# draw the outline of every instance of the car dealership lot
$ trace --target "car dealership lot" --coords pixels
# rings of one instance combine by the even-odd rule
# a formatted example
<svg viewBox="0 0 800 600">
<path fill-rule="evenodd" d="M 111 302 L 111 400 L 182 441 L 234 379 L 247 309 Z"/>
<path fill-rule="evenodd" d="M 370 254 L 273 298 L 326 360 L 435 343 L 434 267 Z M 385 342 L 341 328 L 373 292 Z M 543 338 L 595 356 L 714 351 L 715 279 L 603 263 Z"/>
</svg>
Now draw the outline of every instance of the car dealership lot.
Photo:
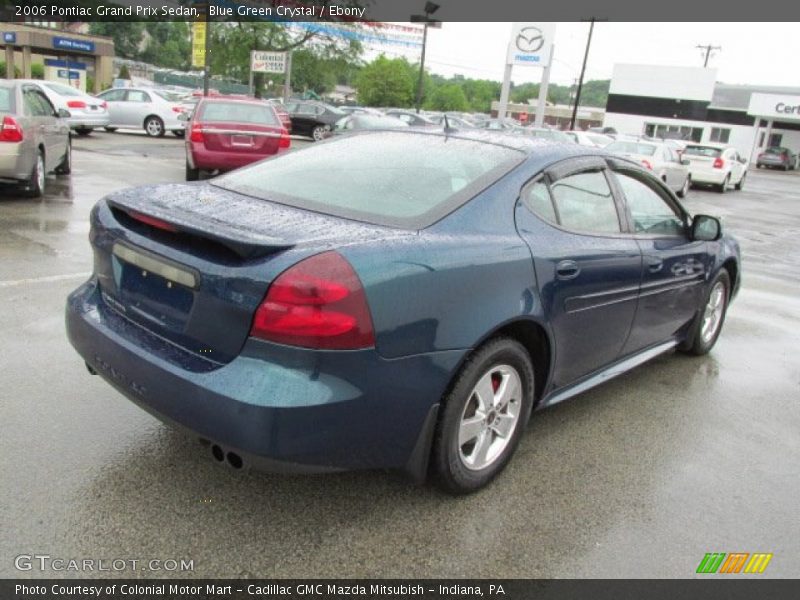
<svg viewBox="0 0 800 600">
<path fill-rule="evenodd" d="M 0 576 L 59 576 L 59 572 L 16 571 L 14 556 L 35 553 L 64 558 L 194 559 L 194 576 L 579 577 L 691 577 L 706 551 L 773 552 L 766 576 L 793 576 L 800 556 L 799 523 L 800 393 L 797 358 L 800 347 L 800 284 L 800 175 L 751 171 L 743 192 L 691 191 L 684 203 L 690 211 L 720 215 L 743 245 L 743 289 L 732 306 L 720 341 L 708 357 L 694 358 L 670 354 L 561 405 L 535 414 L 515 459 L 492 486 L 475 495 L 452 499 L 431 486 L 415 487 L 397 475 L 379 472 L 307 477 L 234 472 L 215 465 L 196 441 L 159 423 L 88 372 L 65 339 L 63 320 L 64 299 L 91 271 L 87 216 L 92 204 L 104 194 L 129 185 L 183 180 L 183 141 L 171 136 L 151 140 L 142 133 L 100 133 L 74 141 L 74 169 L 71 178 L 48 178 L 48 191 L 42 202 L 5 196 L 0 201 L 0 302 L 0 341 L 5 349 L 0 400 L 2 466 Z"/>
</svg>

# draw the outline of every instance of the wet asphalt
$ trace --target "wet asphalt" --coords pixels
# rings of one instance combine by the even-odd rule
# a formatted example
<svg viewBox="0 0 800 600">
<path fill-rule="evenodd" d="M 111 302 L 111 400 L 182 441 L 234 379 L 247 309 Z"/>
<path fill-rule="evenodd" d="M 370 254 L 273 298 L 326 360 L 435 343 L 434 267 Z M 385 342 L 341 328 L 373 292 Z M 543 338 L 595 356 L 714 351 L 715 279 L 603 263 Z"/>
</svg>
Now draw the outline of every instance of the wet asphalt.
<svg viewBox="0 0 800 600">
<path fill-rule="evenodd" d="M 16 556 L 37 554 L 66 559 L 194 560 L 192 572 L 125 570 L 123 576 L 270 577 L 691 577 L 706 552 L 771 552 L 774 556 L 763 576 L 797 577 L 800 551 L 800 174 L 752 171 L 742 192 L 692 191 L 684 204 L 692 211 L 719 215 L 743 245 L 743 289 L 729 311 L 722 337 L 710 355 L 695 359 L 671 353 L 563 404 L 535 414 L 513 462 L 489 488 L 468 497 L 452 498 L 429 486 L 417 487 L 392 472 L 365 472 L 318 476 L 293 476 L 235 472 L 213 463 L 195 440 L 166 427 L 122 397 L 98 377 L 91 377 L 66 340 L 63 319 L 64 299 L 91 271 L 87 216 L 94 202 L 109 191 L 137 184 L 183 180 L 183 146 L 178 138 L 149 139 L 137 133 L 99 133 L 75 141 L 73 176 L 48 178 L 48 193 L 42 201 L 19 198 L 0 189 L 0 343 L 3 352 L 0 373 L 0 577 L 112 576 L 116 573 L 15 569 Z"/>
</svg>

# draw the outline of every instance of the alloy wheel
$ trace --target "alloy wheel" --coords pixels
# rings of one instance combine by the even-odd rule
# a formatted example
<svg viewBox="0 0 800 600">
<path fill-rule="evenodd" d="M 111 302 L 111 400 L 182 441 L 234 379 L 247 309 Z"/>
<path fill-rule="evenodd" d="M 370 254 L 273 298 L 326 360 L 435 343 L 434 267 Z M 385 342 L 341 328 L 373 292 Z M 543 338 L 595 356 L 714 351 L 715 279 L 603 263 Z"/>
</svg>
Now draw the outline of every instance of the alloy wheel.
<svg viewBox="0 0 800 600">
<path fill-rule="evenodd" d="M 713 339 L 717 332 L 722 321 L 726 299 L 726 289 L 723 281 L 718 281 L 712 289 L 704 311 L 701 329 L 701 338 L 703 342 L 707 344 Z"/>
</svg>

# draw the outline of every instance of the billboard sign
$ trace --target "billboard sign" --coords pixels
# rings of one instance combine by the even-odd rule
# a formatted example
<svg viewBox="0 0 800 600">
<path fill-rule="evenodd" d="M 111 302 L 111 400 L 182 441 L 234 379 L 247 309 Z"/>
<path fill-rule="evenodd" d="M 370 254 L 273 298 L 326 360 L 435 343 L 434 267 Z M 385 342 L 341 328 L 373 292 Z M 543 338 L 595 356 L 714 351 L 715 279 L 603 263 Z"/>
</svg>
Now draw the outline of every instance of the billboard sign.
<svg viewBox="0 0 800 600">
<path fill-rule="evenodd" d="M 251 56 L 251 71 L 265 73 L 285 73 L 286 69 L 286 52 L 256 51 L 252 51 Z"/>
<path fill-rule="evenodd" d="M 516 65 L 544 67 L 548 65 L 555 33 L 555 23 L 546 22 L 538 23 L 514 23 L 507 53 L 507 64 Z"/>
</svg>

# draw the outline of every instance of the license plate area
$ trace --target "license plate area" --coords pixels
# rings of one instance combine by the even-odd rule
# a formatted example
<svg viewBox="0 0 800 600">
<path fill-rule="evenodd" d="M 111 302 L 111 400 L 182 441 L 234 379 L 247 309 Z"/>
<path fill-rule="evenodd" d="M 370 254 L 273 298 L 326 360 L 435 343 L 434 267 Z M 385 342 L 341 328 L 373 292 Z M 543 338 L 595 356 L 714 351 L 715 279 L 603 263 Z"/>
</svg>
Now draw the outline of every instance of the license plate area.
<svg viewBox="0 0 800 600">
<path fill-rule="evenodd" d="M 231 135 L 231 142 L 232 146 L 247 147 L 253 147 L 254 143 L 253 137 L 248 135 Z"/>
</svg>

